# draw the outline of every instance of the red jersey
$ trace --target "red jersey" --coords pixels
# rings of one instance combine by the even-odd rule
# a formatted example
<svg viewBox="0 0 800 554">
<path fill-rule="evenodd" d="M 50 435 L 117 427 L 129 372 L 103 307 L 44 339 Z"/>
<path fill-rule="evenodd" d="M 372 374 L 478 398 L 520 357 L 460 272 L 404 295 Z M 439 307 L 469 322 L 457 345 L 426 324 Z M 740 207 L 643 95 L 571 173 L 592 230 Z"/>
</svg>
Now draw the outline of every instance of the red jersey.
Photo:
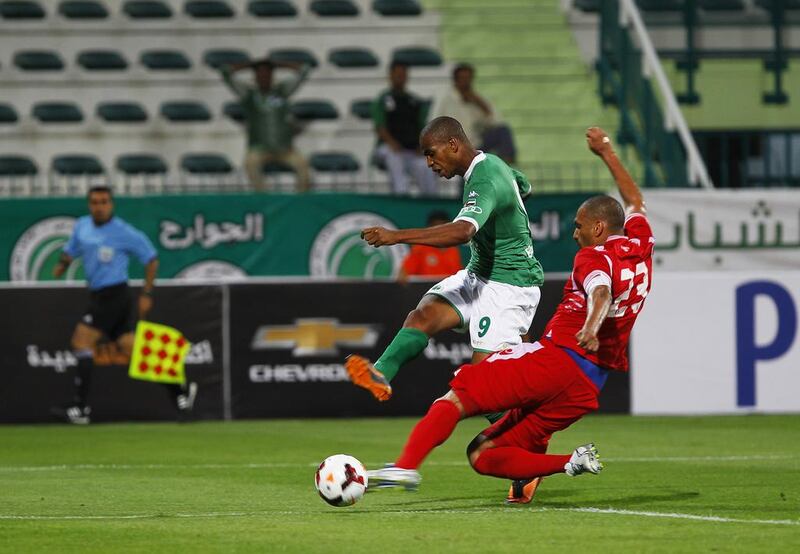
<svg viewBox="0 0 800 554">
<path fill-rule="evenodd" d="M 635 213 L 625 218 L 625 236 L 617 235 L 610 236 L 603 245 L 583 248 L 576 254 L 572 273 L 565 286 L 562 300 L 545 330 L 545 335 L 558 345 L 574 351 L 602 368 L 623 371 L 628 371 L 627 348 L 632 328 L 651 286 L 652 256 L 654 241 L 652 231 L 644 214 Z M 578 346 L 575 335 L 583 326 L 587 313 L 587 295 L 598 285 L 610 286 L 613 301 L 607 316 L 598 331 L 599 347 L 598 352 L 590 353 Z"/>
<path fill-rule="evenodd" d="M 463 268 L 459 251 L 457 247 L 439 248 L 426 245 L 412 245 L 410 253 L 403 262 L 403 268 L 407 275 L 434 276 L 450 276 Z"/>
</svg>

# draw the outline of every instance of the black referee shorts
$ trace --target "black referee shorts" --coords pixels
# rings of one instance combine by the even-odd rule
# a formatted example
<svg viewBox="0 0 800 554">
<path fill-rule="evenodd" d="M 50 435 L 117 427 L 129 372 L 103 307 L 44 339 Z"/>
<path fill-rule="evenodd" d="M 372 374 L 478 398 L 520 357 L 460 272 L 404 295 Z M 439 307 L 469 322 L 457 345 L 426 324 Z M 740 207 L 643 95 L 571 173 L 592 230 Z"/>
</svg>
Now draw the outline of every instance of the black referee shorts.
<svg viewBox="0 0 800 554">
<path fill-rule="evenodd" d="M 87 309 L 81 318 L 81 322 L 102 332 L 111 340 L 115 340 L 125 333 L 134 332 L 137 321 L 137 310 L 133 303 L 134 298 L 126 282 L 121 284 L 90 291 L 89 304 Z"/>
</svg>

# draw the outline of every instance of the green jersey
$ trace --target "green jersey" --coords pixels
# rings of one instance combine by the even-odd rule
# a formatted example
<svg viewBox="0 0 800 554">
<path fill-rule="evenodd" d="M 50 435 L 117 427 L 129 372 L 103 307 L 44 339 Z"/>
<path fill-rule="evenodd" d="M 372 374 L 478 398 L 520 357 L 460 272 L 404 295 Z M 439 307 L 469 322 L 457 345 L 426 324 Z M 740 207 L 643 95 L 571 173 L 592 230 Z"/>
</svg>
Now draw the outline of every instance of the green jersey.
<svg viewBox="0 0 800 554">
<path fill-rule="evenodd" d="M 529 226 L 529 219 L 522 198 L 531 192 L 531 184 L 523 174 L 511 168 L 495 155 L 479 153 L 473 160 L 464 178 L 463 206 L 455 220 L 465 220 L 474 225 L 477 230 L 470 243 L 471 256 L 467 269 L 488 280 L 519 286 L 539 286 L 543 284 L 543 271 L 540 263 L 534 256 L 533 242 Z"/>
</svg>

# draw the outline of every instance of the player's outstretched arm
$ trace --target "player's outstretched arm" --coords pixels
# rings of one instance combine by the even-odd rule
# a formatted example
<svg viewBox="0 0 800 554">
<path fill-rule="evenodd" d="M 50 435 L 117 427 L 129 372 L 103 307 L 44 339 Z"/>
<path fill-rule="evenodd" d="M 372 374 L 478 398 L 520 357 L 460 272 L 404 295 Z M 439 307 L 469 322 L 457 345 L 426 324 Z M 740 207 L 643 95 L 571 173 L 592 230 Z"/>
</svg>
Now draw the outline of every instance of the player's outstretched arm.
<svg viewBox="0 0 800 554">
<path fill-rule="evenodd" d="M 420 244 L 437 247 L 449 247 L 467 243 L 475 233 L 476 229 L 471 223 L 461 220 L 431 227 L 395 230 L 391 230 L 381 227 L 373 227 L 362 229 L 361 237 L 374 247 L 401 243 L 406 244 Z"/>
<path fill-rule="evenodd" d="M 586 133 L 587 142 L 589 149 L 603 160 L 614 178 L 626 209 L 626 213 L 646 213 L 645 203 L 641 191 L 634 181 L 617 156 L 614 150 L 610 139 L 605 131 L 598 127 L 590 127 Z"/>
<path fill-rule="evenodd" d="M 62 252 L 58 261 L 53 269 L 53 277 L 57 279 L 61 277 L 64 273 L 72 261 L 72 259 L 69 255 L 64 252 Z"/>
</svg>

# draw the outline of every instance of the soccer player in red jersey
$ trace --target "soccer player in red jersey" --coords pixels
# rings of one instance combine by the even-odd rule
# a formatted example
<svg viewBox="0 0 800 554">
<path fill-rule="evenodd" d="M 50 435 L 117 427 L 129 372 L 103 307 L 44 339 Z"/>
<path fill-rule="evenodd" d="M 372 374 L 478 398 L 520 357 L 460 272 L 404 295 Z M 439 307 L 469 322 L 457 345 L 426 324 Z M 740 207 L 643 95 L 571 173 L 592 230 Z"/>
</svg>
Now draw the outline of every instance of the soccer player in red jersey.
<svg viewBox="0 0 800 554">
<path fill-rule="evenodd" d="M 575 257 L 573 271 L 565 286 L 562 300 L 539 342 L 520 344 L 492 355 L 478 364 L 461 366 L 450 383 L 451 390 L 433 403 L 428 413 L 414 428 L 400 456 L 392 466 L 369 472 L 370 488 L 395 487 L 416 488 L 421 479 L 417 469 L 428 454 L 449 437 L 460 419 L 489 412 L 509 411 L 504 417 L 480 433 L 467 447 L 470 464 L 479 473 L 506 479 L 532 481 L 533 490 L 542 477 L 559 473 L 575 476 L 587 472 L 597 474 L 602 468 L 594 444 L 580 445 L 570 454 L 545 454 L 552 433 L 566 428 L 586 414 L 598 409 L 598 396 L 609 371 L 628 371 L 627 348 L 631 330 L 650 289 L 654 239 L 648 222 L 641 192 L 616 156 L 609 138 L 603 130 L 593 126 L 586 134 L 589 149 L 603 160 L 617 184 L 625 209 L 613 198 L 603 195 L 589 198 L 577 210 L 573 236 L 581 248 Z"/>
</svg>

